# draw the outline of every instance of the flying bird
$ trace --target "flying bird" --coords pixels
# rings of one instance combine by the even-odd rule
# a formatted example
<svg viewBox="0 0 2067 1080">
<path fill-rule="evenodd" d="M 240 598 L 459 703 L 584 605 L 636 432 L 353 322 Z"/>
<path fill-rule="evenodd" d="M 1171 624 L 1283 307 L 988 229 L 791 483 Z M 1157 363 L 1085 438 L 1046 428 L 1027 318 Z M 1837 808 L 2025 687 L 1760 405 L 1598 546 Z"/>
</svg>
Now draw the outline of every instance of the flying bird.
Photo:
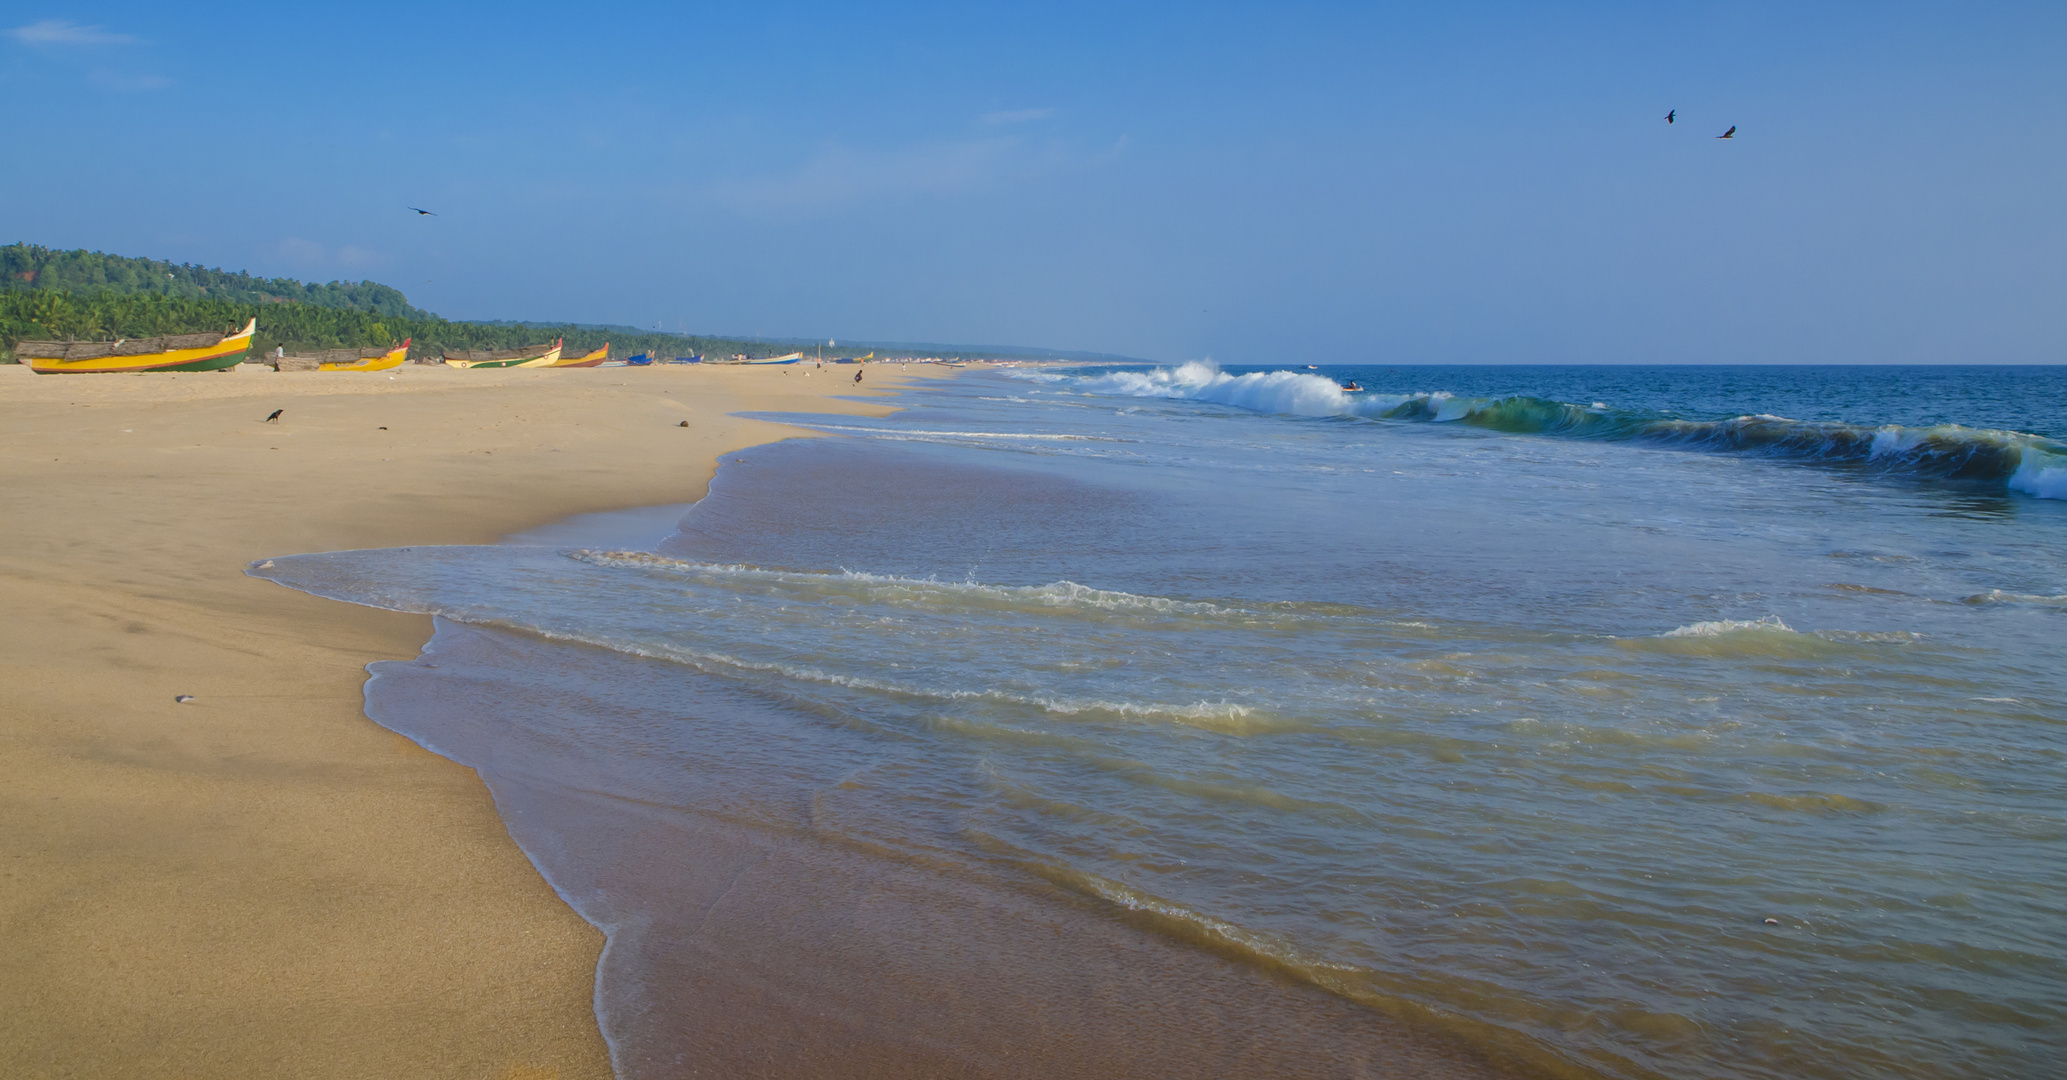
<svg viewBox="0 0 2067 1080">
<path fill-rule="evenodd" d="M 1668 124 L 1672 124 L 1676 122 L 1676 109 L 1674 109 L 1669 111 L 1664 118 Z"/>
<path fill-rule="evenodd" d="M 1719 139 L 1733 139 L 1737 128 L 1734 124 L 1724 134 L 1715 137 Z"/>
<path fill-rule="evenodd" d="M 408 208 L 423 216 L 438 216 L 433 212 L 412 206 Z"/>
<path fill-rule="evenodd" d="M 278 421 L 284 412 L 284 409 L 276 409 L 266 418 L 264 422 L 272 423 Z"/>
</svg>

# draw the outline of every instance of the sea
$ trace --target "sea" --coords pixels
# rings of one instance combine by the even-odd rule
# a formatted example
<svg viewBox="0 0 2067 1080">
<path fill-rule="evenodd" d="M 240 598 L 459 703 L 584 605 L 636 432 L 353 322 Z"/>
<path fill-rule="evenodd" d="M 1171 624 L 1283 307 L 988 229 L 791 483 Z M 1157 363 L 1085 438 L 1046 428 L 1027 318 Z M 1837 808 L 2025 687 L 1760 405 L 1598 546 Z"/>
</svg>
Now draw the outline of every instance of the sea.
<svg viewBox="0 0 2067 1080">
<path fill-rule="evenodd" d="M 767 415 L 818 433 L 726 455 L 701 502 L 573 521 L 499 545 L 279 555 L 250 572 L 323 597 L 437 616 L 421 657 L 371 665 L 369 717 L 482 773 L 514 838 L 566 901 L 607 934 L 595 1003 L 619 1076 L 1525 1076 L 1630 1078 L 2057 1077 L 2067 1056 L 2067 367 L 1228 366 L 979 369 L 898 394 L 890 416 Z"/>
</svg>

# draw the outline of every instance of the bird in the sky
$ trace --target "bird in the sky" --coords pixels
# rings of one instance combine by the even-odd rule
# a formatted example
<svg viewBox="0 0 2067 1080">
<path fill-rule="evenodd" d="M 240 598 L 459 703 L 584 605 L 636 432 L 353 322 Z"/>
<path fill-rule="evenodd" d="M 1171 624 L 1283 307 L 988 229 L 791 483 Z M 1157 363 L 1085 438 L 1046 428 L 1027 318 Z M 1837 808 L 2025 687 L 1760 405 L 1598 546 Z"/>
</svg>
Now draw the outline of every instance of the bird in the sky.
<svg viewBox="0 0 2067 1080">
<path fill-rule="evenodd" d="M 438 216 L 433 212 L 411 206 L 410 209 L 416 212 L 420 215 L 427 216 Z"/>
<path fill-rule="evenodd" d="M 1676 109 L 1674 109 L 1669 111 L 1664 118 L 1668 124 L 1672 124 L 1676 122 Z"/>
<path fill-rule="evenodd" d="M 270 423 L 278 421 L 284 412 L 284 409 L 276 409 L 263 421 Z"/>
<path fill-rule="evenodd" d="M 1715 137 L 1719 139 L 1733 139 L 1737 128 L 1733 124 L 1724 134 Z"/>
</svg>

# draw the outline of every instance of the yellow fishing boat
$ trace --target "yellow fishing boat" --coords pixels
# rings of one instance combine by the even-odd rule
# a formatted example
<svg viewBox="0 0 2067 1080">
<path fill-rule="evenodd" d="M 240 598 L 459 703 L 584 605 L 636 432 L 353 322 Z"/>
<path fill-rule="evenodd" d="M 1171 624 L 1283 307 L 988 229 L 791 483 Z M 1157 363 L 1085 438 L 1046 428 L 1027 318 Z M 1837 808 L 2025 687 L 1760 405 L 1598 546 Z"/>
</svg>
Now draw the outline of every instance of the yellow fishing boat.
<svg viewBox="0 0 2067 1080">
<path fill-rule="evenodd" d="M 406 361 L 411 339 L 406 339 L 403 343 L 387 351 L 361 350 L 357 358 L 348 360 L 344 358 L 323 362 L 318 369 L 322 371 L 382 371 L 397 367 Z"/>
<path fill-rule="evenodd" d="M 15 347 L 16 358 L 37 373 L 93 373 L 210 371 L 231 368 L 240 362 L 257 328 L 253 317 L 244 329 L 234 334 L 204 333 L 97 342 L 19 341 Z"/>
<path fill-rule="evenodd" d="M 540 345 L 507 350 L 447 351 L 443 353 L 443 362 L 448 365 L 464 369 L 479 368 L 552 367 L 560 358 L 563 341 L 556 341 L 549 345 Z"/>
<path fill-rule="evenodd" d="M 565 368 L 574 367 L 586 368 L 599 366 L 608 359 L 610 345 L 606 342 L 602 347 L 580 356 L 560 359 L 550 366 Z"/>
</svg>

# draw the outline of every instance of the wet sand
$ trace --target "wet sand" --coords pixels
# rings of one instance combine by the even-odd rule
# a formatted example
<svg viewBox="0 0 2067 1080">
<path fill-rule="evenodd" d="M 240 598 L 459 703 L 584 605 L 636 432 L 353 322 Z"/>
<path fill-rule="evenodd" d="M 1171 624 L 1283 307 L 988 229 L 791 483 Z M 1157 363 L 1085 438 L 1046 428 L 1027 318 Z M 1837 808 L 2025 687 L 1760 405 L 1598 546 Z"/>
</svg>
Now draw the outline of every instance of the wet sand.
<svg viewBox="0 0 2067 1080">
<path fill-rule="evenodd" d="M 738 410 L 869 410 L 823 398 L 857 392 L 846 369 L 692 368 L 469 372 L 409 365 L 392 373 L 276 373 L 260 368 L 178 375 L 40 376 L 0 364 L 0 737 L 0 986 L 0 1076 L 604 1077 L 610 1069 L 591 1003 L 601 935 L 559 900 L 516 847 L 477 775 L 371 723 L 360 710 L 365 663 L 414 656 L 431 632 L 428 619 L 321 600 L 243 575 L 248 561 L 282 553 L 409 544 L 480 543 L 574 514 L 699 498 L 718 454 L 797 432 L 725 415 Z M 900 383 L 889 367 L 871 365 L 863 392 Z"/>
</svg>

